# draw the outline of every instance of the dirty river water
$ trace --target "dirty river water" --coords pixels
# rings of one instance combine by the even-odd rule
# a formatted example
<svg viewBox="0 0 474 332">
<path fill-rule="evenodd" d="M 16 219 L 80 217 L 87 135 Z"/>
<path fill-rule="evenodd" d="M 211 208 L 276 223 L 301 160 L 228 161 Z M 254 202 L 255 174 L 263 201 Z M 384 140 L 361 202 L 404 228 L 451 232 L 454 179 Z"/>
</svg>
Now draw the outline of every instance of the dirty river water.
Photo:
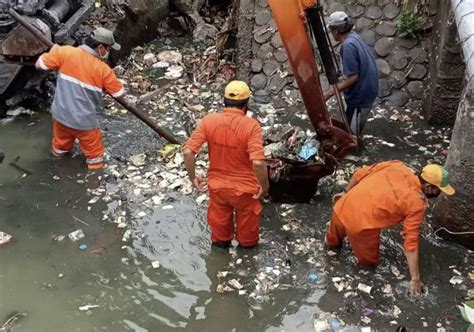
<svg viewBox="0 0 474 332">
<path fill-rule="evenodd" d="M 0 230 L 13 235 L 15 239 L 0 248 L 0 324 L 15 312 L 27 312 L 13 331 L 166 331 L 175 329 L 193 331 L 313 331 L 314 318 L 323 313 L 333 313 L 332 326 L 335 330 L 358 331 L 363 325 L 382 331 L 395 331 L 399 325 L 411 331 L 445 329 L 449 331 L 462 331 L 467 327 L 455 306 L 466 299 L 466 292 L 474 286 L 467 276 L 473 264 L 473 253 L 455 244 L 443 242 L 434 235 L 428 221 L 423 225 L 420 249 L 422 278 L 428 288 L 428 293 L 415 299 L 407 295 L 407 279 L 394 274 L 408 274 L 398 228 L 385 232 L 382 241 L 382 264 L 372 271 L 357 267 L 349 249 L 345 247 L 340 253 L 327 253 L 322 242 L 330 211 L 330 199 L 333 189 L 333 178 L 322 180 L 319 193 L 310 204 L 301 204 L 291 207 L 266 202 L 261 228 L 261 246 L 255 250 L 210 250 L 209 232 L 205 221 L 206 207 L 195 202 L 196 194 L 186 195 L 170 191 L 165 201 L 174 206 L 171 210 L 157 207 L 133 225 L 136 235 L 131 243 L 122 242 L 123 229 L 103 220 L 104 211 L 113 209 L 112 203 L 101 201 L 90 205 L 90 191 L 102 185 L 124 197 L 123 204 L 133 211 L 134 195 L 100 172 L 87 173 L 84 158 L 77 153 L 63 160 L 53 160 L 49 153 L 51 130 L 50 115 L 42 112 L 0 125 L 0 144 L 7 156 L 0 166 Z M 368 124 L 365 149 L 362 153 L 362 163 L 391 159 L 403 159 L 420 166 L 432 157 L 399 139 L 407 135 L 402 125 L 388 120 L 386 113 Z M 121 163 L 137 152 L 155 153 L 164 144 L 141 124 L 128 116 L 103 116 L 102 125 L 110 162 Z M 265 291 L 259 297 L 251 296 L 258 273 L 265 273 L 278 285 Z M 243 291 L 217 292 L 217 286 L 223 282 L 222 270 L 243 284 Z M 443 145 L 442 139 L 432 140 L 424 125 L 419 124 L 417 142 Z M 80 228 L 85 232 L 85 238 L 76 242 L 65 239 L 57 242 L 57 235 L 65 235 Z M 359 283 L 373 286 L 370 295 L 356 289 Z M 345 290 L 338 292 L 336 278 L 347 281 Z M 290 230 L 281 228 L 288 222 L 288 212 L 295 221 Z M 309 244 L 306 251 L 293 250 L 300 243 Z M 455 275 L 463 281 L 453 286 L 449 281 Z M 78 310 L 83 305 L 99 305 L 86 311 Z M 394 143 L 395 146 L 380 144 L 381 140 Z M 152 268 L 153 261 L 159 261 L 160 267 Z M 87 244 L 86 251 L 79 248 L 80 244 Z"/>
</svg>

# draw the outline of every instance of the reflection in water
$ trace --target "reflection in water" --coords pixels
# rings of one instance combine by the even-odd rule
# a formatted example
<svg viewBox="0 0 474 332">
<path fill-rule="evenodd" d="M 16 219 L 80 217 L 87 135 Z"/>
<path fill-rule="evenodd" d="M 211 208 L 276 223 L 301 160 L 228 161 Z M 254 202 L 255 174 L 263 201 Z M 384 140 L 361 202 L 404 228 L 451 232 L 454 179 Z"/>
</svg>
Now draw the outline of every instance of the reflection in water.
<svg viewBox="0 0 474 332">
<path fill-rule="evenodd" d="M 445 325 L 445 316 L 453 317 L 452 328 L 459 331 L 465 327 L 455 307 L 464 297 L 468 286 L 453 288 L 448 281 L 453 274 L 451 264 L 464 275 L 474 261 L 466 251 L 454 245 L 440 243 L 432 237 L 429 226 L 425 224 L 423 232 L 427 237 L 421 241 L 421 268 L 430 288 L 427 296 L 415 299 L 406 296 L 406 278 L 397 279 L 390 270 L 394 266 L 407 275 L 398 229 L 392 230 L 382 238 L 382 264 L 374 272 L 357 268 L 349 248 L 345 247 L 334 256 L 328 256 L 322 241 L 329 214 L 331 183 L 321 186 L 322 193 L 313 204 L 296 205 L 288 218 L 281 215 L 286 209 L 280 205 L 266 204 L 261 230 L 262 245 L 258 248 L 249 250 L 211 250 L 204 208 L 195 204 L 194 197 L 171 194 L 172 210 L 155 209 L 133 226 L 136 235 L 132 243 L 123 248 L 122 231 L 113 224 L 102 221 L 104 210 L 108 215 L 118 208 L 118 201 L 86 203 L 93 197 L 90 191 L 106 184 L 102 173 L 86 173 L 83 156 L 77 155 L 58 162 L 49 158 L 50 122 L 48 115 L 36 115 L 28 119 L 20 119 L 0 128 L 0 142 L 7 158 L 0 167 L 0 229 L 14 235 L 14 241 L 0 248 L 0 323 L 16 310 L 28 312 L 17 331 L 165 331 L 173 329 L 195 331 L 274 331 L 285 330 L 312 331 L 313 317 L 322 311 L 334 312 L 347 323 L 358 325 L 363 314 L 373 310 L 370 326 L 393 330 L 390 320 L 415 330 L 424 328 L 419 317 L 424 317 L 430 331 L 439 322 Z M 386 158 L 416 158 L 418 151 L 409 147 L 388 150 L 368 144 L 371 163 Z M 116 192 L 130 211 L 136 212 L 137 197 L 126 190 L 119 180 L 107 179 L 107 192 Z M 373 286 L 374 293 L 370 296 L 347 290 L 338 293 L 332 282 L 332 277 L 344 277 L 355 289 L 359 281 Z M 258 273 L 270 274 L 279 287 L 256 298 L 250 295 L 256 291 Z M 217 293 L 217 286 L 233 278 L 238 279 L 247 292 L 240 295 L 236 292 Z M 386 121 L 370 122 L 366 130 L 389 141 Z M 52 240 L 52 235 L 65 235 L 79 228 L 85 232 L 85 238 L 77 242 Z M 114 158 L 126 158 L 132 151 L 110 148 L 109 153 Z M 291 216 L 300 221 L 297 228 L 287 231 L 281 229 Z M 26 177 L 8 163 L 16 159 L 18 164 L 32 173 Z M 83 313 L 77 309 L 86 304 L 101 306 Z M 382 291 L 387 284 L 391 284 L 393 291 L 389 296 Z M 394 304 L 401 308 L 399 318 L 393 317 Z M 114 146 L 114 132 L 110 132 L 108 147 Z M 108 127 L 121 131 L 120 124 L 107 123 Z M 217 276 L 219 271 L 229 271 L 230 275 L 224 278 Z M 272 275 L 273 268 L 278 265 L 281 276 Z M 319 276 L 316 282 L 309 281 L 309 273 Z M 400 136 L 400 130 L 392 129 L 389 135 Z M 159 261 L 161 266 L 154 270 L 151 261 Z M 87 250 L 79 250 L 79 244 L 87 244 Z M 303 244 L 308 246 L 306 251 L 296 250 Z M 143 149 L 143 144 L 138 144 L 130 148 Z"/>
</svg>

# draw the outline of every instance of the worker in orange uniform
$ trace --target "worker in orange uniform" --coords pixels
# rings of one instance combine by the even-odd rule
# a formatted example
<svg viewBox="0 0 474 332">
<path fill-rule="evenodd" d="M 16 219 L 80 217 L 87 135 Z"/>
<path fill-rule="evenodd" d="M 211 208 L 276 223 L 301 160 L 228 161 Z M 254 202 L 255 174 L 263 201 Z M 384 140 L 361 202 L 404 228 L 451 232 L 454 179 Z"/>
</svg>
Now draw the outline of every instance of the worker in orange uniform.
<svg viewBox="0 0 474 332">
<path fill-rule="evenodd" d="M 104 167 L 104 147 L 97 117 L 97 112 L 102 105 L 101 94 L 103 89 L 116 98 L 122 98 L 125 92 L 124 88 L 111 68 L 103 61 L 107 59 L 111 49 L 120 50 L 120 45 L 116 43 L 112 32 L 103 28 L 97 28 L 85 41 L 84 45 L 77 47 L 56 45 L 47 53 L 40 56 L 35 65 L 37 69 L 58 71 L 56 90 L 52 106 L 53 126 L 52 155 L 56 157 L 62 157 L 73 150 L 75 140 L 78 139 L 81 149 L 86 157 L 88 169 L 98 169 Z"/>
<path fill-rule="evenodd" d="M 259 222 L 262 210 L 260 199 L 268 192 L 269 186 L 267 171 L 263 147 L 262 131 L 258 121 L 246 116 L 250 94 L 249 86 L 243 81 L 232 81 L 225 87 L 224 108 L 223 112 L 210 114 L 203 118 L 187 142 L 184 154 L 185 163 L 188 174 L 195 188 L 199 191 L 206 191 L 208 186 L 209 192 L 208 223 L 211 229 L 211 239 L 213 245 L 225 248 L 229 247 L 234 236 L 234 211 L 236 225 L 235 234 L 240 247 L 250 248 L 257 246 L 259 239 Z M 208 172 L 208 183 L 203 179 L 195 174 L 195 155 L 207 141 L 210 164 Z"/>
<path fill-rule="evenodd" d="M 331 221 L 326 236 L 326 242 L 329 247 L 338 247 L 342 245 L 343 239 L 347 236 L 356 257 L 360 265 L 379 265 L 379 253 L 380 233 L 382 229 L 391 227 L 403 223 L 404 249 L 411 277 L 410 288 L 411 292 L 416 294 L 422 292 L 423 284 L 420 276 L 418 250 L 420 226 L 423 221 L 428 204 L 427 198 L 435 198 L 442 192 L 448 195 L 454 194 L 454 188 L 449 185 L 448 172 L 441 166 L 432 164 L 425 166 L 419 176 L 412 172 L 403 162 L 394 160 L 363 167 L 354 174 L 345 192 L 335 195 L 335 203 Z"/>
</svg>

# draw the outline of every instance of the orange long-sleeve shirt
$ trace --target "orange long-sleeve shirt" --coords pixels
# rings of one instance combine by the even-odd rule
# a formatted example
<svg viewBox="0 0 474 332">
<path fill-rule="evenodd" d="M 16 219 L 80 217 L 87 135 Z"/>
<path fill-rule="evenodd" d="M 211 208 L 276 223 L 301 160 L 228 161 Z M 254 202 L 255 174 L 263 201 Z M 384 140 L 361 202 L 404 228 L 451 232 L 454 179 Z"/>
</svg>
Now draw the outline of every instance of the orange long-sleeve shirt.
<svg viewBox="0 0 474 332">
<path fill-rule="evenodd" d="M 208 172 L 208 184 L 210 189 L 220 189 L 224 188 L 231 189 L 245 193 L 257 193 L 259 190 L 259 184 L 252 165 L 253 160 L 265 160 L 263 146 L 262 131 L 259 123 L 255 120 L 246 116 L 243 111 L 235 108 L 225 108 L 223 112 L 212 114 L 205 116 L 186 143 L 186 147 L 195 153 L 199 151 L 203 143 L 208 142 L 210 166 Z"/>
<path fill-rule="evenodd" d="M 418 250 L 419 234 L 419 228 L 424 219 L 425 213 L 428 203 L 418 178 L 403 162 L 394 160 L 363 167 L 352 176 L 358 183 L 338 200 L 333 209 L 346 229 L 348 235 L 357 234 L 364 230 L 388 228 L 403 222 L 404 247 L 405 251 L 412 252 Z"/>
</svg>

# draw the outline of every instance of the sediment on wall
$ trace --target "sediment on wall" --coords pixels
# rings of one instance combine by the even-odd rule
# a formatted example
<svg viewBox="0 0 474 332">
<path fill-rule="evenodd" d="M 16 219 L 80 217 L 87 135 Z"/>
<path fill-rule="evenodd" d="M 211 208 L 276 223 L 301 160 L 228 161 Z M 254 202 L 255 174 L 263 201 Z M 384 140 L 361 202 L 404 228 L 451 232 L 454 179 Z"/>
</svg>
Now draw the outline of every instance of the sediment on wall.
<svg viewBox="0 0 474 332">
<path fill-rule="evenodd" d="M 424 113 L 427 119 L 431 124 L 446 125 L 454 125 L 455 120 L 459 103 L 465 82 L 464 78 L 465 66 L 460 42 L 458 37 L 456 23 L 451 7 L 450 1 L 445 0 L 438 3 L 436 19 L 434 21 L 434 30 L 432 34 L 429 73 L 429 82 L 425 94 Z"/>
<path fill-rule="evenodd" d="M 472 250 L 474 250 L 474 223 L 472 199 L 474 192 L 474 154 L 472 151 L 474 144 L 474 92 L 471 87 L 466 87 L 459 104 L 456 121 L 450 146 L 447 160 L 445 165 L 449 172 L 450 178 L 450 182 L 456 190 L 455 195 L 448 197 L 443 197 L 434 210 L 434 226 L 439 229 L 437 234 L 445 238 L 450 239 L 462 244 Z"/>
</svg>

